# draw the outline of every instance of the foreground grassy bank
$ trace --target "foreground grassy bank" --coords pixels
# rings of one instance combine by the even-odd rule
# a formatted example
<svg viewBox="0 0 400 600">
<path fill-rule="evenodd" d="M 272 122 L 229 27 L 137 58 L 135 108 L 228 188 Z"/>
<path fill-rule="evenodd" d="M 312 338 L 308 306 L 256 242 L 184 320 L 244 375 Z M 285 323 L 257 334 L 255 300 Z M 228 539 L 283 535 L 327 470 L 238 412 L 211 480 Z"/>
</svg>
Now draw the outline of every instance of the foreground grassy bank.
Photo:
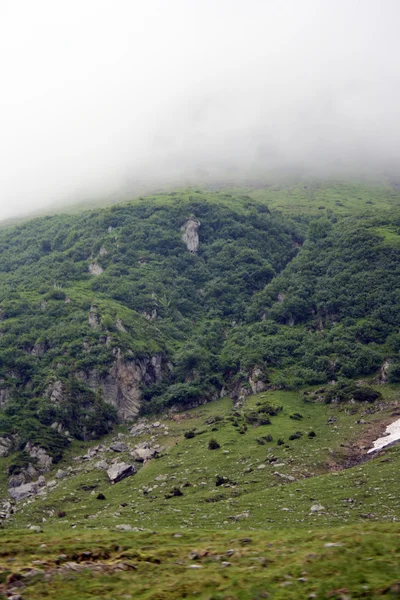
<svg viewBox="0 0 400 600">
<path fill-rule="evenodd" d="M 55 598 L 59 600 L 103 598 L 109 600 L 118 598 L 169 599 L 187 598 L 216 599 L 254 599 L 271 597 L 277 599 L 321 598 L 366 598 L 397 597 L 400 589 L 399 567 L 400 557 L 400 523 L 345 527 L 315 531 L 261 532 L 234 532 L 191 531 L 137 532 L 112 533 L 90 531 L 56 534 L 0 534 L 0 589 L 5 597 L 13 593 L 27 599 Z"/>
</svg>

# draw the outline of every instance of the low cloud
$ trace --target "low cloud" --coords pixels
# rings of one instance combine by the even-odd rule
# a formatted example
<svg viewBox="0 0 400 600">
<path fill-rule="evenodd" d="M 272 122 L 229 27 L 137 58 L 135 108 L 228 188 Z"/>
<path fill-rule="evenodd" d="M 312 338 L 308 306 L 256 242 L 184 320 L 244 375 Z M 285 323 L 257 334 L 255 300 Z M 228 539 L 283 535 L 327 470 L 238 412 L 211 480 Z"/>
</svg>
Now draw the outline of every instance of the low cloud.
<svg viewBox="0 0 400 600">
<path fill-rule="evenodd" d="M 0 0 L 0 218 L 31 212 L 44 206 L 127 193 L 166 184 L 226 178 L 294 169 L 310 173 L 397 173 L 400 159 L 400 39 L 398 32 L 400 5 L 397 0 L 167 0 L 58 0 Z"/>
</svg>

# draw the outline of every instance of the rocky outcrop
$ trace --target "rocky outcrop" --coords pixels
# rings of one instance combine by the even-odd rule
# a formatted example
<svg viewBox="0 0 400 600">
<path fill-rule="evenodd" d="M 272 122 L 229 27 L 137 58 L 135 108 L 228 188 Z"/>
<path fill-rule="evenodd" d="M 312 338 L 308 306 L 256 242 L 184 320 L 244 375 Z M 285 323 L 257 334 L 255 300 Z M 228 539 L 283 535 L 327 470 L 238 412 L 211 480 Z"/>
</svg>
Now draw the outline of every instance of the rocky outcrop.
<svg viewBox="0 0 400 600">
<path fill-rule="evenodd" d="M 182 225 L 181 231 L 183 232 L 182 239 L 186 245 L 189 252 L 194 253 L 198 252 L 199 244 L 199 238 L 198 231 L 201 223 L 192 216 L 191 216 L 183 226 Z"/>
<path fill-rule="evenodd" d="M 97 329 L 100 325 L 100 319 L 96 308 L 92 305 L 89 312 L 88 320 L 89 324 L 93 329 Z"/>
<path fill-rule="evenodd" d="M 52 402 L 58 405 L 62 403 L 65 397 L 63 383 L 59 380 L 50 383 L 46 389 L 45 394 L 50 400 Z"/>
<path fill-rule="evenodd" d="M 10 390 L 6 388 L 2 387 L 4 388 L 0 388 L 0 408 L 3 408 L 7 403 L 10 398 Z"/>
<path fill-rule="evenodd" d="M 51 456 L 47 454 L 45 450 L 41 446 L 34 445 L 30 442 L 28 442 L 25 447 L 24 451 L 28 453 L 31 458 L 35 459 L 38 469 L 42 472 L 48 471 L 51 468 L 53 460 Z"/>
<path fill-rule="evenodd" d="M 134 466 L 124 462 L 119 463 L 115 463 L 107 470 L 107 474 L 110 481 L 113 484 L 117 483 L 125 478 L 134 474 L 135 470 Z"/>
<path fill-rule="evenodd" d="M 255 394 L 265 391 L 269 385 L 263 380 L 263 373 L 261 369 L 257 367 L 254 367 L 249 376 L 249 383 L 251 387 L 252 393 Z"/>
<path fill-rule="evenodd" d="M 124 421 L 131 420 L 137 416 L 139 412 L 142 393 L 140 387 L 142 385 L 149 385 L 161 381 L 163 376 L 163 358 L 161 354 L 157 354 L 151 357 L 138 359 L 125 359 L 119 349 L 115 349 L 115 360 L 109 372 L 106 376 L 102 376 L 95 370 L 77 373 L 77 377 L 87 385 L 92 391 L 101 391 L 105 401 L 116 407 L 119 418 Z"/>
<path fill-rule="evenodd" d="M 41 358 L 44 356 L 47 350 L 47 346 L 46 342 L 37 342 L 32 348 L 30 352 L 30 354 L 36 357 Z"/>
<path fill-rule="evenodd" d="M 104 271 L 104 270 L 98 263 L 94 262 L 90 264 L 88 268 L 90 274 L 93 275 L 97 276 L 103 273 Z"/>
<path fill-rule="evenodd" d="M 8 456 L 11 450 L 12 446 L 12 441 L 8 438 L 4 437 L 0 437 L 0 458 Z"/>
<path fill-rule="evenodd" d="M 117 330 L 121 332 L 125 332 L 126 333 L 127 331 L 124 325 L 123 324 L 122 320 L 118 318 L 116 322 L 116 326 Z"/>
<path fill-rule="evenodd" d="M 383 364 L 381 368 L 379 376 L 376 379 L 376 383 L 380 384 L 384 384 L 386 383 L 389 370 L 391 363 L 388 359 Z"/>
</svg>

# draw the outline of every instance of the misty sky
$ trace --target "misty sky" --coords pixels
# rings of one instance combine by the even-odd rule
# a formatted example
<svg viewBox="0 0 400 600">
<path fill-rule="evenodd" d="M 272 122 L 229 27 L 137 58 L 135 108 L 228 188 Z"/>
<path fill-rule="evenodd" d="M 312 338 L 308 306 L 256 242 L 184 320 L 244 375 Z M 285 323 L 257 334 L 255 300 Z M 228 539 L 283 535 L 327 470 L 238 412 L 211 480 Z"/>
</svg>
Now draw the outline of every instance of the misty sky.
<svg viewBox="0 0 400 600">
<path fill-rule="evenodd" d="M 143 184 L 177 182 L 232 173 L 291 168 L 328 171 L 386 169 L 398 174 L 400 151 L 400 0 L 0 0 L 0 218 L 28 212 L 48 204 L 103 196 Z"/>
</svg>

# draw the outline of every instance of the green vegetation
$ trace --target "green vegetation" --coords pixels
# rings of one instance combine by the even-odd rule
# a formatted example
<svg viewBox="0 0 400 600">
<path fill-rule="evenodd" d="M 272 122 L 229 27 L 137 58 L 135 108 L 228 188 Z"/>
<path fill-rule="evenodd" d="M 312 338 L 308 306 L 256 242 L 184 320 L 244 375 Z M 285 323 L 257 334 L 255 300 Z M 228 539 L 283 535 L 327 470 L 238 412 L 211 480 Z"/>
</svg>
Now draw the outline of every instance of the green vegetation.
<svg viewBox="0 0 400 600">
<path fill-rule="evenodd" d="M 247 531 L 221 533 L 206 529 L 202 532 L 181 532 L 111 533 L 86 532 L 77 536 L 70 533 L 56 536 L 49 534 L 25 534 L 22 539 L 3 535 L 0 568 L 3 581 L 11 578 L 24 584 L 24 598 L 35 600 L 50 598 L 65 600 L 76 598 L 81 600 L 102 598 L 109 600 L 116 598 L 164 599 L 199 598 L 206 600 L 273 598 L 283 600 L 305 598 L 389 598 L 398 596 L 398 575 L 400 530 L 398 524 L 374 524 L 367 527 L 345 527 L 306 532 L 290 531 L 265 535 L 261 532 Z M 5 590 L 13 586 L 0 585 Z"/>
<path fill-rule="evenodd" d="M 397 385 L 400 381 L 400 194 L 388 185 L 288 181 L 245 189 L 181 190 L 79 213 L 43 217 L 0 229 L 0 439 L 13 447 L 0 462 L 0 498 L 6 498 L 9 477 L 22 479 L 32 470 L 38 478 L 42 450 L 54 459 L 41 493 L 18 503 L 0 538 L 0 593 L 6 594 L 33 567 L 46 572 L 24 578 L 23 598 L 185 598 L 376 598 L 398 594 L 398 520 L 400 516 L 397 485 L 400 450 L 396 445 L 372 456 L 365 453 L 398 413 Z M 117 460 L 134 463 L 136 444 L 158 444 L 155 459 L 135 464 L 137 473 L 111 486 L 105 468 Z M 120 417 L 127 404 L 139 405 L 145 430 L 132 436 Z M 188 252 L 181 230 L 191 217 L 200 222 L 198 251 Z M 35 534 L 26 530 L 32 525 L 45 531 Z"/>
</svg>

